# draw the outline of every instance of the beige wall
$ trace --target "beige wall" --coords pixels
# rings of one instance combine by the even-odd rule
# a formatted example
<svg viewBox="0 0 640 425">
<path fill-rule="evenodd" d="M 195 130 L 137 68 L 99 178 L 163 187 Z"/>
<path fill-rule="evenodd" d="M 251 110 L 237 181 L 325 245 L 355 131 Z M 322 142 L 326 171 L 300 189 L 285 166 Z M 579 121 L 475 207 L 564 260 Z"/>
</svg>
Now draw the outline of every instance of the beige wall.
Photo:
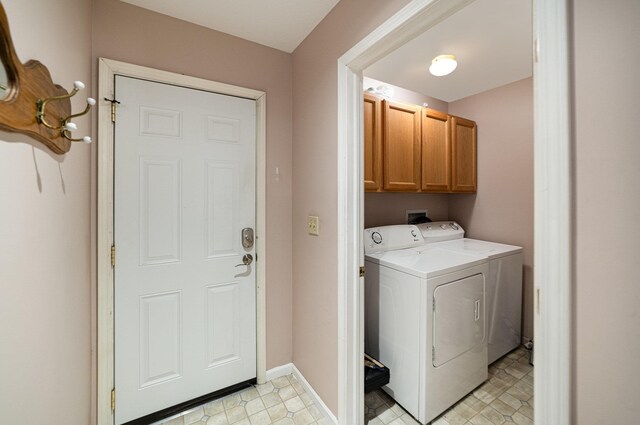
<svg viewBox="0 0 640 425">
<path fill-rule="evenodd" d="M 575 126 L 575 204 L 576 280 L 575 284 L 574 423 L 581 425 L 614 424 L 637 424 L 640 417 L 640 316 L 640 281 L 638 270 L 640 255 L 640 164 L 640 146 L 637 128 L 638 115 L 640 52 L 638 45 L 640 38 L 640 3 L 636 0 L 617 0 L 608 2 L 582 0 L 574 2 Z"/>
<path fill-rule="evenodd" d="M 296 365 L 333 412 L 337 412 L 337 358 L 338 354 L 337 339 L 337 193 L 337 59 L 395 12 L 406 4 L 408 0 L 342 0 L 293 53 L 293 165 L 293 274 L 294 278 L 293 317 L 293 357 Z M 320 236 L 309 236 L 306 232 L 306 215 L 317 215 L 320 219 Z"/>
<path fill-rule="evenodd" d="M 533 338 L 533 128 L 533 103 L 532 78 L 523 80 L 453 102 L 449 102 L 449 113 L 474 120 L 478 126 L 478 192 L 474 195 L 451 195 L 449 203 L 449 218 L 458 221 L 465 228 L 467 237 L 522 246 L 524 257 L 523 316 L 523 337 Z"/>
<path fill-rule="evenodd" d="M 265 91 L 267 95 L 267 273 L 267 369 L 292 362 L 292 263 L 291 242 L 292 126 L 292 66 L 290 54 L 137 7 L 115 0 L 93 0 L 93 43 L 92 48 L 94 75 L 97 71 L 97 57 L 103 57 Z M 280 169 L 280 177 L 276 180 L 275 167 Z"/>
<path fill-rule="evenodd" d="M 54 155 L 38 142 L 16 134 L 0 132 L 0 292 L 0 377 L 0 421 L 4 424 L 30 423 L 84 425 L 90 422 L 91 365 L 90 246 L 90 147 L 83 144 L 74 144 L 69 154 L 62 156 Z M 90 3 L 82 0 L 37 1 L 3 0 L 3 4 L 8 16 L 17 53 L 21 60 L 38 59 L 48 67 L 55 82 L 70 90 L 74 80 L 82 80 L 91 88 L 90 59 Z M 85 118 L 76 120 L 83 135 L 89 134 L 89 120 Z M 73 101 L 74 110 L 80 109 L 89 93 L 85 92 Z"/>
<path fill-rule="evenodd" d="M 449 195 L 444 194 L 400 193 L 365 193 L 364 212 L 364 224 L 365 228 L 384 225 L 401 224 L 406 224 L 406 210 L 428 210 L 428 215 L 433 221 L 446 220 L 449 218 L 449 210 L 448 205 Z"/>
</svg>

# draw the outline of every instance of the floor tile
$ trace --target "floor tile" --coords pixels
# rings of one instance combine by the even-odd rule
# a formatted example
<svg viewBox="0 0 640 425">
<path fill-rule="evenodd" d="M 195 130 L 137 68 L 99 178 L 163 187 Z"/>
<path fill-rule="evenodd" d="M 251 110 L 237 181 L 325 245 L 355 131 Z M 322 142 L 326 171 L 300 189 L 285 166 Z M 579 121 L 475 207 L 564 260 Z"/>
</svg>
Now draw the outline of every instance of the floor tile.
<svg viewBox="0 0 640 425">
<path fill-rule="evenodd" d="M 210 417 L 207 422 L 207 425 L 228 425 L 228 423 L 226 415 L 223 411 L 222 413 L 220 413 Z"/>
<path fill-rule="evenodd" d="M 295 397 L 288 400 L 284 401 L 284 404 L 289 412 L 297 412 L 306 408 L 306 407 L 298 395 Z"/>
<path fill-rule="evenodd" d="M 431 425 L 522 425 L 532 425 L 533 409 L 533 373 L 531 367 L 528 363 L 528 353 L 523 349 L 518 349 L 490 365 L 490 379 L 432 422 Z M 365 416 L 367 425 L 392 425 L 400 424 L 399 419 L 406 424 L 415 425 L 419 423 L 412 416 L 402 410 L 400 406 L 382 390 L 378 390 L 365 395 Z"/>
<path fill-rule="evenodd" d="M 273 392 L 271 393 L 265 394 L 265 395 L 261 397 L 264 405 L 267 408 L 271 407 L 275 405 L 283 403 L 282 402 L 282 400 L 278 394 L 278 393 Z"/>
<path fill-rule="evenodd" d="M 266 409 L 262 400 L 260 397 L 259 397 L 247 402 L 247 403 L 244 407 L 246 411 L 248 416 L 250 416 Z"/>
<path fill-rule="evenodd" d="M 326 419 L 293 374 L 277 378 L 264 384 L 251 387 L 186 412 L 183 415 L 154 425 L 242 425 L 327 425 L 331 423 Z M 524 350 L 517 350 L 490 365 L 490 379 L 431 423 L 434 425 L 533 425 L 533 369 L 528 363 L 528 353 Z M 366 394 L 364 410 L 366 425 L 419 425 L 418 421 L 409 414 L 387 394 L 382 389 Z"/>
<path fill-rule="evenodd" d="M 250 415 L 249 418 L 251 425 L 269 425 L 273 422 L 272 421 L 267 411 L 263 409 L 263 411 L 257 413 L 253 415 Z"/>
<path fill-rule="evenodd" d="M 283 418 L 288 416 L 287 415 L 288 411 L 283 402 L 273 406 L 268 409 L 267 410 L 270 417 L 272 421 L 276 421 Z"/>
<path fill-rule="evenodd" d="M 315 421 L 310 412 L 305 408 L 293 414 L 294 425 L 306 425 L 310 424 Z"/>
<path fill-rule="evenodd" d="M 279 392 L 278 393 L 283 402 L 291 398 L 296 397 L 299 395 L 291 385 L 289 385 L 284 387 L 279 388 Z"/>
<path fill-rule="evenodd" d="M 512 415 L 517 410 L 515 409 L 501 400 L 502 399 L 498 399 L 493 401 L 490 405 L 490 406 L 504 416 L 505 415 Z"/>
<path fill-rule="evenodd" d="M 282 388 L 290 385 L 291 384 L 289 380 L 286 376 L 282 376 L 275 379 L 271 381 L 274 387 L 278 388 Z"/>
</svg>

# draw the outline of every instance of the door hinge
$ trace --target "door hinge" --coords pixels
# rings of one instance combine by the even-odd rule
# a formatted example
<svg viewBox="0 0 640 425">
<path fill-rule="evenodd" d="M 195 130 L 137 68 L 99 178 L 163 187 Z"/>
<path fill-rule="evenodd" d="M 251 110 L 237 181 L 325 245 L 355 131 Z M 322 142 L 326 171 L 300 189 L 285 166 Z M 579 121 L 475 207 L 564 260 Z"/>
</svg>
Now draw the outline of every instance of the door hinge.
<svg viewBox="0 0 640 425">
<path fill-rule="evenodd" d="M 114 412 L 115 412 L 115 388 L 113 388 L 111 392 L 111 411 Z"/>
<path fill-rule="evenodd" d="M 111 106 L 111 120 L 114 124 L 116 121 L 116 104 L 120 104 L 120 102 L 114 99 L 112 99 L 104 98 L 105 101 L 110 102 Z"/>
<path fill-rule="evenodd" d="M 364 277 L 365 275 L 365 268 L 364 266 L 360 266 L 359 271 L 359 277 Z"/>
<path fill-rule="evenodd" d="M 432 346 L 432 363 L 435 363 L 435 348 L 436 347 Z"/>
<path fill-rule="evenodd" d="M 113 269 L 115 266 L 115 254 L 116 252 L 115 245 L 112 245 L 111 248 L 111 265 Z"/>
</svg>

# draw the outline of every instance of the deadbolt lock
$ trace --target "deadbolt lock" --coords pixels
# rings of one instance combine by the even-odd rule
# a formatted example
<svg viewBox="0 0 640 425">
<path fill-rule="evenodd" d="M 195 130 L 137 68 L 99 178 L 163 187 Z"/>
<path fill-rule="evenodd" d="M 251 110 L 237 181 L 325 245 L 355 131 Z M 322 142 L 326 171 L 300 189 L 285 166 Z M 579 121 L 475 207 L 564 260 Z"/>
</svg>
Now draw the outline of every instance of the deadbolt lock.
<svg viewBox="0 0 640 425">
<path fill-rule="evenodd" d="M 254 231 L 252 228 L 248 227 L 243 229 L 242 230 L 242 246 L 246 249 L 250 249 L 253 247 L 254 243 Z"/>
</svg>

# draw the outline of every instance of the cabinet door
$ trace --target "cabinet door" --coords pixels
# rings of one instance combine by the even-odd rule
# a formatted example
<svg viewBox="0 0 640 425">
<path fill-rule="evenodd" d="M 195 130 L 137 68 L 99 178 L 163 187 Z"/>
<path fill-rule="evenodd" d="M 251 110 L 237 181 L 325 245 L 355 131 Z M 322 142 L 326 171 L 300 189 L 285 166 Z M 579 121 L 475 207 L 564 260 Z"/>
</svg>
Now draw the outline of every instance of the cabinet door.
<svg viewBox="0 0 640 425">
<path fill-rule="evenodd" d="M 476 192 L 477 188 L 477 171 L 476 167 L 477 161 L 477 133 L 476 122 L 457 117 L 452 117 L 451 126 L 452 124 L 452 192 Z"/>
<path fill-rule="evenodd" d="M 432 109 L 424 108 L 422 114 L 422 165 L 421 169 L 422 181 L 421 189 L 424 191 L 437 192 L 447 192 L 451 190 L 451 147 L 450 138 L 451 134 L 450 123 L 450 116 L 446 114 Z"/>
<path fill-rule="evenodd" d="M 382 186 L 382 125 L 381 100 L 375 96 L 365 93 L 364 96 L 364 187 L 365 191 L 378 191 Z"/>
<path fill-rule="evenodd" d="M 383 104 L 384 118 L 383 157 L 383 189 L 391 191 L 418 191 L 420 187 L 420 173 L 421 153 L 420 138 L 421 131 L 420 124 L 420 118 L 421 107 L 413 105 L 404 104 L 385 100 Z"/>
</svg>

